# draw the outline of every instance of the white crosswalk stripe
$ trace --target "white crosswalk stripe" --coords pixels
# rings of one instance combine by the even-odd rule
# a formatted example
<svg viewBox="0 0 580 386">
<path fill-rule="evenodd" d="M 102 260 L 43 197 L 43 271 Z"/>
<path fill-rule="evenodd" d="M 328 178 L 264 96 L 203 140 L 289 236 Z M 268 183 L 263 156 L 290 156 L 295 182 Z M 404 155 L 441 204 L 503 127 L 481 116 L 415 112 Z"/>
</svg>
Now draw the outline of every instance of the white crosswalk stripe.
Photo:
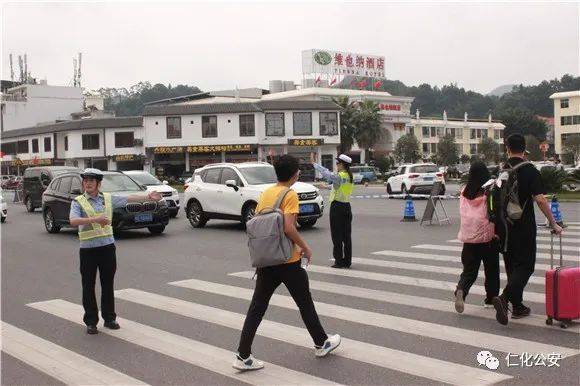
<svg viewBox="0 0 580 386">
<path fill-rule="evenodd" d="M 364 325 L 372 326 L 395 331 L 472 346 L 479 348 L 484 347 L 494 350 L 505 352 L 524 352 L 541 353 L 560 352 L 566 356 L 579 354 L 579 350 L 504 336 L 443 325 L 357 309 L 314 301 L 316 308 L 319 315 L 335 318 Z M 206 292 L 247 300 L 251 299 L 253 291 L 249 289 L 197 280 L 194 279 L 170 283 L 174 285 Z M 297 309 L 292 297 L 274 294 L 270 301 L 270 305 L 291 309 Z M 244 272 L 243 275 L 234 275 L 240 277 L 252 278 L 253 272 Z"/>
<path fill-rule="evenodd" d="M 382 367 L 391 369 L 426 378 L 434 381 L 458 385 L 464 384 L 466 378 L 470 379 L 470 383 L 480 385 L 490 384 L 511 378 L 510 376 L 431 358 L 349 339 L 343 337 L 341 349 L 335 351 L 335 355 Z M 235 329 L 242 328 L 245 315 L 169 297 L 133 289 L 124 289 L 116 292 L 116 296 L 121 299 L 144 305 L 157 309 Z M 271 321 L 263 320 L 257 333 L 262 336 L 295 345 L 311 348 L 312 344 L 305 329 Z M 205 282 L 198 281 L 202 286 Z"/>
<path fill-rule="evenodd" d="M 435 289 L 449 291 L 454 291 L 457 285 L 457 281 L 444 281 L 391 274 L 372 272 L 366 271 L 334 269 L 329 267 L 314 265 L 310 265 L 306 270 L 310 272 L 368 280 L 389 283 L 393 283 Z M 526 291 L 524 296 L 526 300 L 538 303 L 544 303 L 545 299 L 545 294 L 531 291 Z M 478 285 L 472 285 L 470 292 L 474 294 L 482 295 L 486 294 L 485 287 Z M 240 276 L 244 277 L 248 274 L 245 272 Z M 229 274 L 235 276 L 238 274 Z M 253 272 L 248 271 L 253 275 Z"/>
<path fill-rule="evenodd" d="M 24 362 L 38 370 L 68 385 L 147 385 L 145 383 L 126 375 L 90 359 L 16 327 L 2 321 L 2 351 Z"/>
<path fill-rule="evenodd" d="M 461 246 L 447 245 L 427 244 L 413 245 L 412 248 L 433 250 L 448 251 L 461 252 L 462 248 Z M 563 260 L 573 262 L 580 263 L 580 249 L 577 247 L 570 247 L 566 248 L 563 248 L 563 250 L 568 251 L 570 250 L 579 252 L 578 256 L 570 255 L 563 255 Z M 538 258 L 549 259 L 551 254 L 545 253 L 539 252 L 536 254 Z"/>
<path fill-rule="evenodd" d="M 569 230 L 569 228 L 566 228 L 563 233 L 563 240 L 567 238 L 577 237 L 580 236 L 580 232 L 574 231 Z M 550 235 L 550 230 L 538 229 L 538 234 L 543 234 Z"/>
<path fill-rule="evenodd" d="M 442 255 L 428 254 L 423 253 L 402 251 L 388 250 L 373 252 L 373 255 L 384 256 L 418 259 L 421 260 L 428 260 L 449 262 L 458 263 L 461 267 L 461 256 Z M 536 271 L 545 271 L 551 269 L 549 264 L 536 263 L 535 268 Z"/>
<path fill-rule="evenodd" d="M 580 243 L 580 239 L 576 238 L 562 238 L 563 247 L 565 247 L 564 243 Z M 538 236 L 537 239 L 539 241 L 550 241 L 551 239 L 550 237 L 546 237 Z M 453 239 L 451 240 L 447 240 L 447 242 L 459 243 L 463 243 L 459 240 L 457 239 Z M 573 249 L 566 249 L 569 250 L 575 250 L 572 248 L 575 248 L 580 251 L 579 247 L 570 246 L 568 247 Z M 557 240 L 553 240 L 557 243 L 553 246 L 557 249 L 558 247 Z M 546 247 L 543 244 L 538 244 L 538 248 L 542 245 L 542 247 Z M 547 245 L 547 249 L 550 249 L 550 245 Z"/>
<path fill-rule="evenodd" d="M 103 332 L 126 341 L 149 349 L 236 380 L 255 385 L 274 385 L 278 384 L 293 385 L 328 385 L 336 383 L 327 380 L 272 364 L 267 362 L 264 369 L 260 371 L 240 373 L 231 368 L 234 357 L 232 352 L 224 349 L 128 320 L 117 318 L 122 328 L 113 332 L 104 330 Z M 78 316 L 82 314 L 82 306 L 60 299 L 28 304 L 31 307 L 78 324 L 82 323 Z"/>
<path fill-rule="evenodd" d="M 386 261 L 364 258 L 353 258 L 351 262 L 362 265 L 401 269 L 416 271 L 441 273 L 444 274 L 451 274 L 459 276 L 462 272 L 462 268 L 447 267 L 430 265 L 410 263 L 394 261 Z M 545 283 L 545 278 L 536 276 L 531 276 L 528 283 L 544 285 Z M 507 280 L 506 274 L 500 273 L 500 279 Z M 483 277 L 483 269 L 480 269 L 480 276 Z"/>
</svg>

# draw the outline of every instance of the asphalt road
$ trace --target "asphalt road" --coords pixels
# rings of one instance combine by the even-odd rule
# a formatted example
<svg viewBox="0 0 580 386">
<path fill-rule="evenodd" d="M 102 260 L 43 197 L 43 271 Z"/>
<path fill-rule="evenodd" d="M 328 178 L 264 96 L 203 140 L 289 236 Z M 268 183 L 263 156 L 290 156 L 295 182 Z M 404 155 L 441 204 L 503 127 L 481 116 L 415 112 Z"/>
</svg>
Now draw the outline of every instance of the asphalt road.
<svg viewBox="0 0 580 386">
<path fill-rule="evenodd" d="M 115 287 L 119 291 L 116 306 L 122 330 L 88 337 L 82 325 L 78 240 L 73 229 L 51 236 L 44 229 L 40 213 L 27 213 L 22 205 L 10 204 L 8 221 L 1 226 L 3 351 L 2 356 L 2 385 L 71 383 L 76 373 L 86 383 L 103 374 L 99 382 L 109 384 L 144 382 L 150 384 L 309 384 L 331 382 L 346 384 L 498 384 L 515 385 L 546 384 L 573 385 L 579 384 L 580 323 L 565 329 L 544 326 L 543 277 L 548 260 L 542 256 L 524 297 L 535 315 L 504 327 L 496 323 L 493 310 L 481 308 L 483 297 L 474 287 L 464 314 L 455 313 L 451 299 L 460 267 L 459 244 L 453 243 L 458 231 L 458 200 L 444 201 L 452 225 L 420 226 L 418 222 L 401 222 L 404 201 L 382 199 L 383 187 L 358 188 L 353 199 L 353 246 L 355 259 L 351 270 L 328 270 L 331 246 L 327 213 L 314 228 L 303 233 L 314 252 L 314 265 L 308 268 L 312 291 L 323 325 L 328 333 L 339 333 L 346 339 L 330 358 L 315 359 L 307 332 L 284 287 L 278 289 L 252 347 L 255 356 L 268 362 L 265 370 L 252 374 L 239 374 L 230 367 L 253 286 L 245 234 L 237 223 L 211 220 L 205 229 L 192 229 L 183 214 L 171 222 L 162 236 L 152 236 L 146 231 L 123 232 L 117 241 L 118 268 Z M 580 204 L 566 203 L 561 205 L 565 220 L 575 222 L 564 239 L 569 264 L 579 264 Z M 523 366 L 518 357 L 533 352 L 566 356 L 550 367 L 537 356 L 533 366 Z M 499 361 L 499 369 L 490 369 L 477 363 L 477 353 L 488 349 Z M 418 218 L 422 214 L 426 201 L 414 202 Z M 540 253 L 550 252 L 542 247 L 550 242 L 539 239 Z"/>
</svg>

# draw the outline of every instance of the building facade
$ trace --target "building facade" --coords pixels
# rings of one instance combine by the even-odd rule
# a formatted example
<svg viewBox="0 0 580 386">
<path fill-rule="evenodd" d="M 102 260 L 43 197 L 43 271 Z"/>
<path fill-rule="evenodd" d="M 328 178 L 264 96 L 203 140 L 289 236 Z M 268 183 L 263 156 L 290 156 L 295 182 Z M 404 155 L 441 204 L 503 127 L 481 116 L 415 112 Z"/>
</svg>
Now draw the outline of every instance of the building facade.
<svg viewBox="0 0 580 386">
<path fill-rule="evenodd" d="M 568 138 L 575 137 L 580 137 L 580 90 L 572 91 L 556 93 L 552 94 L 550 97 L 554 102 L 554 137 L 555 153 L 561 156 L 564 152 L 563 145 Z"/>
</svg>

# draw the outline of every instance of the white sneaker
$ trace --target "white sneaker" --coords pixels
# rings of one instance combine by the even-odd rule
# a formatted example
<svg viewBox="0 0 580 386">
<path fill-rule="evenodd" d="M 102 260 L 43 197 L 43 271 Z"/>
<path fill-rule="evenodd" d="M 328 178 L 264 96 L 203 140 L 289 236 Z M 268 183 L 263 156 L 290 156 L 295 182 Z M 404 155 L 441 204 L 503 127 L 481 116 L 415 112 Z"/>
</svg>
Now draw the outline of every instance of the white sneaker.
<svg viewBox="0 0 580 386">
<path fill-rule="evenodd" d="M 262 361 L 255 359 L 251 353 L 248 358 L 244 360 L 238 355 L 236 355 L 236 358 L 233 364 L 232 367 L 241 371 L 258 370 L 264 368 L 264 364 Z"/>
<path fill-rule="evenodd" d="M 335 335 L 329 336 L 327 340 L 324 342 L 323 346 L 319 348 L 315 348 L 315 355 L 318 357 L 325 357 L 339 346 L 341 342 L 341 338 L 340 335 L 336 334 Z"/>
</svg>

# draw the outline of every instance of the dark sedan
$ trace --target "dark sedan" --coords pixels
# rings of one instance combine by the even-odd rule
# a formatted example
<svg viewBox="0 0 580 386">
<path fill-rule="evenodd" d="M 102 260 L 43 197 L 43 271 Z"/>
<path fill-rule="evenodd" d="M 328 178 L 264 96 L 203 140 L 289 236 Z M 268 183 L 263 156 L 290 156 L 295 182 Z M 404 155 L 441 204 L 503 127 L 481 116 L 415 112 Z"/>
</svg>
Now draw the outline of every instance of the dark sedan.
<svg viewBox="0 0 580 386">
<path fill-rule="evenodd" d="M 42 211 L 46 230 L 50 233 L 58 233 L 63 226 L 70 226 L 69 221 L 70 206 L 73 199 L 81 193 L 81 178 L 79 172 L 70 172 L 59 176 L 52 180 L 42 196 Z M 162 233 L 169 221 L 169 213 L 167 203 L 163 200 L 158 202 L 150 201 L 140 203 L 136 202 L 127 203 L 124 207 L 114 209 L 112 223 L 114 230 L 147 228 L 151 233 L 158 234 Z M 116 195 L 127 196 L 134 194 L 146 193 L 145 189 L 128 176 L 119 172 L 103 172 L 104 176 L 101 186 L 101 191 Z"/>
</svg>

